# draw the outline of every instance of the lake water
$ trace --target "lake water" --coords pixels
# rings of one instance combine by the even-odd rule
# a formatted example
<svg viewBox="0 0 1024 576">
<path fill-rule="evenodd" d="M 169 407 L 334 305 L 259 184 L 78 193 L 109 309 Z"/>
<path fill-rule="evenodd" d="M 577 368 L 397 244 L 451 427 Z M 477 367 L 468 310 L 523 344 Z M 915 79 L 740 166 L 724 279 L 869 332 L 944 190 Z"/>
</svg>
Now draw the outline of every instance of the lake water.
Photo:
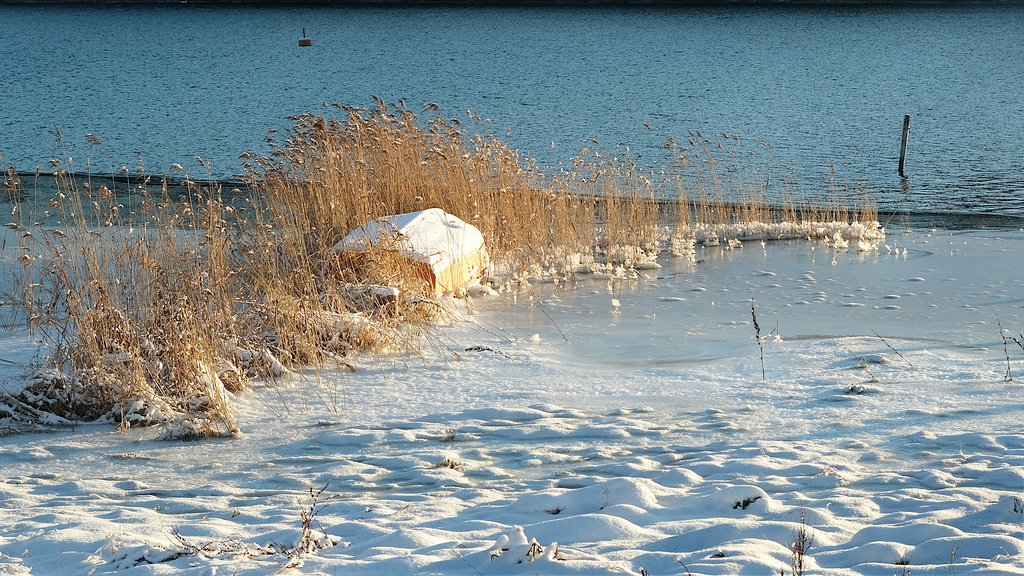
<svg viewBox="0 0 1024 576">
<path fill-rule="evenodd" d="M 566 163 L 593 138 L 610 150 L 620 142 L 645 155 L 641 163 L 656 169 L 668 136 L 684 142 L 690 130 L 741 137 L 737 150 L 757 150 L 764 171 L 777 181 L 792 177 L 811 196 L 825 194 L 829 166 L 838 180 L 870 192 L 885 210 L 1024 216 L 1024 90 L 1024 6 L 1008 6 L 671 9 L 228 9 L 174 5 L 159 7 L 64 7 L 0 6 L 0 55 L 6 79 L 0 84 L 0 153 L 3 163 L 27 172 L 55 157 L 73 156 L 75 169 L 109 172 L 125 165 L 134 170 L 141 156 L 149 172 L 164 172 L 175 161 L 202 175 L 196 156 L 209 160 L 217 178 L 240 172 L 239 154 L 269 152 L 264 139 L 270 130 L 289 128 L 288 115 L 322 111 L 322 102 L 370 106 L 374 94 L 391 103 L 403 98 L 414 110 L 435 101 L 445 117 L 466 119 L 466 109 L 494 122 L 477 128 L 495 133 L 544 167 Z M 905 180 L 896 174 L 904 113 L 913 117 Z M 303 31 L 314 41 L 310 49 L 297 46 Z M 63 132 L 66 150 L 56 144 L 54 126 Z M 760 139 L 772 146 L 767 162 Z M 89 145 L 89 132 L 104 144 Z"/>
</svg>

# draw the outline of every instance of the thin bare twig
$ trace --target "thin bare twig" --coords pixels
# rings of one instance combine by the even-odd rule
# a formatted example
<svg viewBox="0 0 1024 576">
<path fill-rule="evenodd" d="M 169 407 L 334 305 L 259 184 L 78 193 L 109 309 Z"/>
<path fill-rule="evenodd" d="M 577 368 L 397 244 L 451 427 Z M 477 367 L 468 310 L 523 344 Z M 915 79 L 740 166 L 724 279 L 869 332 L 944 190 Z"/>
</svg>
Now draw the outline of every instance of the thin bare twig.
<svg viewBox="0 0 1024 576">
<path fill-rule="evenodd" d="M 538 302 L 537 306 L 548 319 L 556 329 L 566 342 L 569 342 L 568 338 L 565 335 L 560 328 L 542 306 Z"/>
<path fill-rule="evenodd" d="M 1001 326 L 1001 323 L 997 317 L 997 324 L 999 328 L 999 332 L 1003 342 L 1006 361 L 1006 371 L 1003 379 L 1008 382 L 1014 381 L 1013 380 L 1011 372 L 1010 359 L 1008 351 L 1008 339 Z"/>
<path fill-rule="evenodd" d="M 894 352 L 902 359 L 911 367 L 915 366 L 908 360 L 897 350 L 875 331 L 876 338 L 877 337 L 890 349 Z"/>
<path fill-rule="evenodd" d="M 760 333 L 760 328 L 756 316 L 756 314 L 753 297 L 751 300 L 751 311 L 753 323 L 755 330 L 755 335 L 759 348 L 762 373 L 762 382 L 766 381 L 763 350 L 763 342 Z"/>
</svg>

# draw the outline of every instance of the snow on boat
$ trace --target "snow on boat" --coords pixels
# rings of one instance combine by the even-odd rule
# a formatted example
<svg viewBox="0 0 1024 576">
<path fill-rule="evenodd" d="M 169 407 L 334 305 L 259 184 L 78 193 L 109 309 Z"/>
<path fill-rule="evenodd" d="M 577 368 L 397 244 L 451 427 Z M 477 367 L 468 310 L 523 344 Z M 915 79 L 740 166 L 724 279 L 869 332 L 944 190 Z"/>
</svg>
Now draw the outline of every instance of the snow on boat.
<svg viewBox="0 0 1024 576">
<path fill-rule="evenodd" d="M 356 263 L 366 258 L 375 250 L 384 250 L 401 255 L 413 272 L 427 283 L 430 291 L 437 295 L 477 281 L 485 275 L 489 267 L 489 258 L 482 235 L 476 227 L 438 208 L 384 217 L 369 222 L 350 232 L 333 250 L 343 262 Z"/>
</svg>

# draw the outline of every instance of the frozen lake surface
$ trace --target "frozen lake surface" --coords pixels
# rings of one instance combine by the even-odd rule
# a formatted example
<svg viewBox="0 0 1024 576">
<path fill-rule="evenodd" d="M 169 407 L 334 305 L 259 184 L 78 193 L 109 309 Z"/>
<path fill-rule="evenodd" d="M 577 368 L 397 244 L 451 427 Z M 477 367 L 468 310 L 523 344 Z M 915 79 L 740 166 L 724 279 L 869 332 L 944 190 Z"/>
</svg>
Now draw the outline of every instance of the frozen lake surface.
<svg viewBox="0 0 1024 576">
<path fill-rule="evenodd" d="M 277 387 L 258 387 L 236 398 L 241 438 L 180 443 L 153 440 L 158 430 L 134 429 L 122 436 L 108 424 L 0 438 L 0 574 L 268 574 L 283 568 L 289 559 L 274 546 L 293 547 L 301 536 L 301 511 L 310 507 L 310 492 L 326 487 L 315 517 L 319 550 L 298 556 L 297 574 L 639 574 L 768 574 L 791 571 L 791 546 L 802 515 L 814 541 L 806 557 L 809 574 L 1023 574 L 1024 565 L 1024 433 L 1021 429 L 1024 348 L 1000 334 L 1019 339 L 1024 326 L 1024 232 L 1016 229 L 960 232 L 892 229 L 877 253 L 846 251 L 804 242 L 746 243 L 741 250 L 698 247 L 696 265 L 665 257 L 662 268 L 628 280 L 589 277 L 528 287 L 514 300 L 490 295 L 451 302 L 460 314 L 415 356 L 364 358 L 358 371 L 294 374 Z M 4 335 L 4 386 L 18 386 L 18 368 L 31 360 L 36 349 L 25 334 Z M 764 378 L 751 315 L 752 299 L 763 339 Z"/>
</svg>

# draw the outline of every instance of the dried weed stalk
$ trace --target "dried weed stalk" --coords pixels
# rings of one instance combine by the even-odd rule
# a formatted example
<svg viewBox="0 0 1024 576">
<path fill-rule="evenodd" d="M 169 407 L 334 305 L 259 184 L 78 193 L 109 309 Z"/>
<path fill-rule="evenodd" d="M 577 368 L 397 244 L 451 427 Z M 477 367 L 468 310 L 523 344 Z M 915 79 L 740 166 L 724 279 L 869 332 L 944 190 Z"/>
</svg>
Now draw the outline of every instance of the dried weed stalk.
<svg viewBox="0 0 1024 576">
<path fill-rule="evenodd" d="M 755 329 L 755 337 L 759 347 L 761 368 L 762 372 L 762 383 L 766 380 L 764 364 L 763 349 L 763 344 L 760 332 L 760 328 L 757 320 L 755 307 L 754 304 L 754 300 L 752 297 L 751 302 L 751 310 L 753 325 Z"/>
<path fill-rule="evenodd" d="M 1004 348 L 1004 353 L 1006 360 L 1006 371 L 1003 379 L 1008 382 L 1014 381 L 1013 380 L 1011 372 L 1010 359 L 1008 349 L 1008 337 L 1001 326 L 1001 322 L 997 318 L 997 323 Z"/>
<path fill-rule="evenodd" d="M 793 530 L 793 540 L 790 546 L 792 557 L 791 566 L 793 576 L 802 576 L 805 570 L 806 556 L 809 550 L 813 547 L 815 543 L 809 527 L 806 521 L 806 510 L 801 510 L 800 517 L 797 526 Z"/>
</svg>

